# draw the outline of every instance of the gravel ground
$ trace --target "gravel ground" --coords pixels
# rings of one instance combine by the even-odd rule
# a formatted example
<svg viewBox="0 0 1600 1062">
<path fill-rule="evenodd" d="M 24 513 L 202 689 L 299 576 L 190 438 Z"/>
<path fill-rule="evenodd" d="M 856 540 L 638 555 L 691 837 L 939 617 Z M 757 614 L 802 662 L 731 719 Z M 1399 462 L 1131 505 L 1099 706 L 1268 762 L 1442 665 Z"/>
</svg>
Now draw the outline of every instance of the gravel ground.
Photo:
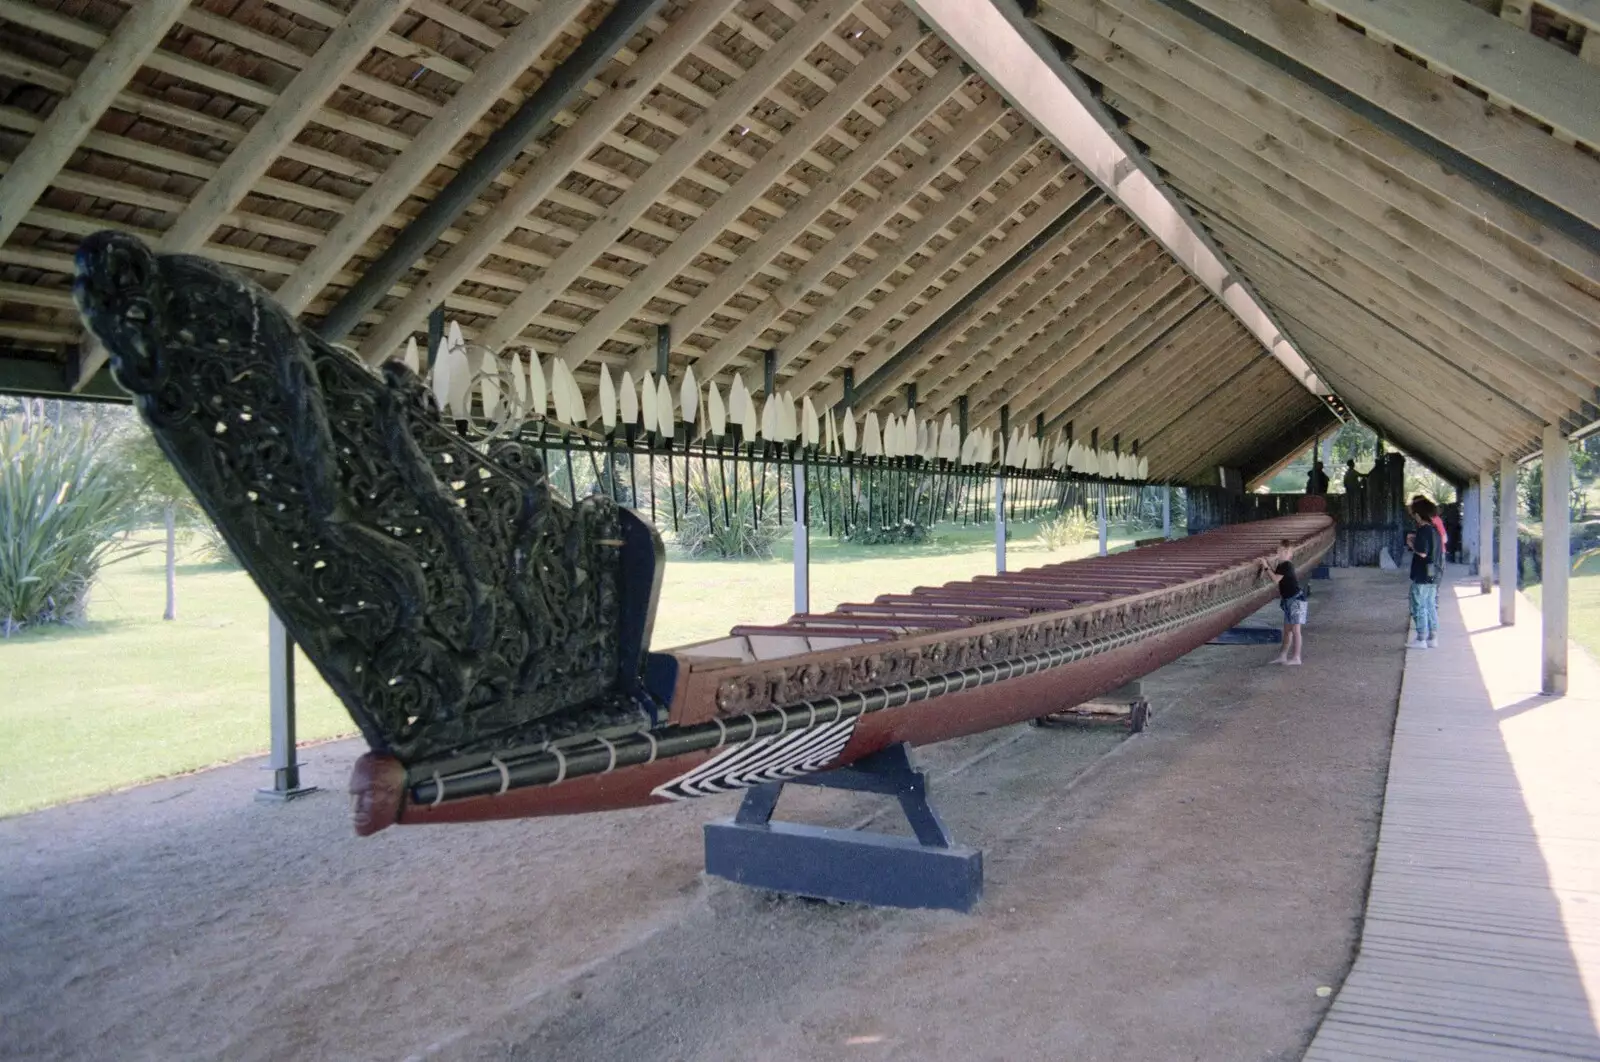
<svg viewBox="0 0 1600 1062">
<path fill-rule="evenodd" d="M 1342 570 L 1316 588 L 1304 668 L 1270 666 L 1275 647 L 1206 647 L 1145 680 L 1157 714 L 1146 735 L 1012 728 L 923 750 L 942 813 L 958 840 L 985 850 L 986 897 L 975 915 L 880 911 L 764 896 L 701 875 L 700 824 L 732 813 L 732 797 L 572 819 L 392 830 L 363 841 L 350 835 L 342 785 L 358 747 L 348 741 L 304 750 L 308 779 L 332 788 L 284 807 L 252 803 L 262 763 L 252 761 L 0 822 L 0 1058 L 597 1060 L 786 1059 L 1226 1060 L 1299 1058 L 1326 1004 L 1316 988 L 1337 985 L 1352 959 L 1374 842 L 1402 662 L 1404 587 L 1389 573 Z M 800 789 L 786 798 L 779 815 L 832 825 L 852 824 L 880 805 L 868 796 Z"/>
</svg>

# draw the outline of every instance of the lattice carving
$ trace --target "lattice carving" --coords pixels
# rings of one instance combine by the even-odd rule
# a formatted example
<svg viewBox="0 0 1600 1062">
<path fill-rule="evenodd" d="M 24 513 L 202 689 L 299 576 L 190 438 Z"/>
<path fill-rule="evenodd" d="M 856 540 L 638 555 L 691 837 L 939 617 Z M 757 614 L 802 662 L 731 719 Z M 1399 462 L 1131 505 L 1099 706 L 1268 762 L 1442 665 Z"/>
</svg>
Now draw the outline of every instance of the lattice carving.
<svg viewBox="0 0 1600 1062">
<path fill-rule="evenodd" d="M 571 507 L 549 490 L 539 453 L 513 439 L 496 442 L 486 455 L 440 420 L 432 395 L 409 368 L 392 361 L 379 374 L 300 327 L 263 290 L 201 258 L 156 255 L 131 236 L 103 232 L 85 241 L 79 253 L 75 294 L 82 317 L 110 352 L 112 368 L 167 454 L 295 638 L 348 708 L 373 748 L 409 763 L 547 740 L 639 716 L 631 699 L 640 665 L 638 647 L 624 647 L 620 631 L 630 600 L 621 578 L 623 540 L 643 523 L 605 497 L 586 498 Z"/>
</svg>

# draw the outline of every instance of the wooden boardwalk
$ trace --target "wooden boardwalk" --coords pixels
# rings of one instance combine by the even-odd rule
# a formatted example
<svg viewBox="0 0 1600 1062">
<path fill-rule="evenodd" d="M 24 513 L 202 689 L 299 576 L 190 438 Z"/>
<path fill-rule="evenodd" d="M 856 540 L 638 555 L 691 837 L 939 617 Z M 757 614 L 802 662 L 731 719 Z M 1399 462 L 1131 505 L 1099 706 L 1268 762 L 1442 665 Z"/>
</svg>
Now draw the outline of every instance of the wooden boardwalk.
<svg viewBox="0 0 1600 1062">
<path fill-rule="evenodd" d="M 1537 609 L 1520 598 L 1517 626 L 1500 628 L 1495 600 L 1464 582 L 1441 593 L 1442 647 L 1408 653 L 1376 859 L 1358 959 L 1305 1057 L 1307 1061 L 1470 1062 L 1481 1059 L 1600 1059 L 1600 669 L 1577 649 L 1572 652 L 1571 695 L 1558 699 L 1539 696 L 1539 626 Z"/>
</svg>

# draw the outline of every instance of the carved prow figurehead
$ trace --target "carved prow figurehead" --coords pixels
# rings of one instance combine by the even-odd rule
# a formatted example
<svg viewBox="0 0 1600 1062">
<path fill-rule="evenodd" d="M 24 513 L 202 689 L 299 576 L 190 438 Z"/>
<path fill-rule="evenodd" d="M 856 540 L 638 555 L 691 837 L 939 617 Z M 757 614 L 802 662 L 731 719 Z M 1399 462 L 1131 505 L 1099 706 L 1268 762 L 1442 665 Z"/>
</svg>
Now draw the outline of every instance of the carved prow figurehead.
<svg viewBox="0 0 1600 1062">
<path fill-rule="evenodd" d="M 199 257 L 155 254 L 135 237 L 106 231 L 85 239 L 78 252 L 75 298 L 86 325 L 107 348 L 114 376 L 128 390 L 159 443 L 293 636 L 350 711 L 375 753 L 352 777 L 361 833 L 393 822 L 408 772 L 575 736 L 651 724 L 659 706 L 645 689 L 645 657 L 663 560 L 655 529 L 605 497 L 590 497 L 570 507 L 548 488 L 541 452 L 512 437 L 483 451 L 441 420 L 428 388 L 398 361 L 378 373 L 298 325 L 262 288 Z"/>
</svg>

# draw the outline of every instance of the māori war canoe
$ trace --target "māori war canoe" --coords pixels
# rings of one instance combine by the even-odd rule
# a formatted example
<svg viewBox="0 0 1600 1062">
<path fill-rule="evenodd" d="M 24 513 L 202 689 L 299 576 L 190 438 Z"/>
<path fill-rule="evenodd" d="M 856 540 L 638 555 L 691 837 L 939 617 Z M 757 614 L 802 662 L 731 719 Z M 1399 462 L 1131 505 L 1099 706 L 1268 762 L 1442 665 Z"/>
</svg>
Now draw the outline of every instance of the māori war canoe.
<svg viewBox="0 0 1600 1062">
<path fill-rule="evenodd" d="M 511 436 L 477 446 L 441 418 L 429 389 L 399 361 L 375 371 L 298 325 L 265 291 L 197 256 L 157 255 L 128 235 L 102 232 L 85 240 L 78 253 L 77 306 L 157 440 L 293 637 L 348 709 L 370 747 L 350 780 L 357 833 L 367 835 L 395 823 L 442 823 L 583 812 L 680 801 L 845 765 L 895 743 L 927 744 L 1027 720 L 1091 699 L 1190 652 L 1272 599 L 1276 589 L 1257 564 L 1288 539 L 1297 568 L 1307 572 L 1334 541 L 1332 521 L 1315 513 L 1242 524 L 1137 550 L 894 594 L 769 626 L 735 627 L 727 637 L 656 653 L 649 646 L 665 554 L 654 526 L 602 495 L 569 504 L 549 488 L 539 449 Z"/>
</svg>

